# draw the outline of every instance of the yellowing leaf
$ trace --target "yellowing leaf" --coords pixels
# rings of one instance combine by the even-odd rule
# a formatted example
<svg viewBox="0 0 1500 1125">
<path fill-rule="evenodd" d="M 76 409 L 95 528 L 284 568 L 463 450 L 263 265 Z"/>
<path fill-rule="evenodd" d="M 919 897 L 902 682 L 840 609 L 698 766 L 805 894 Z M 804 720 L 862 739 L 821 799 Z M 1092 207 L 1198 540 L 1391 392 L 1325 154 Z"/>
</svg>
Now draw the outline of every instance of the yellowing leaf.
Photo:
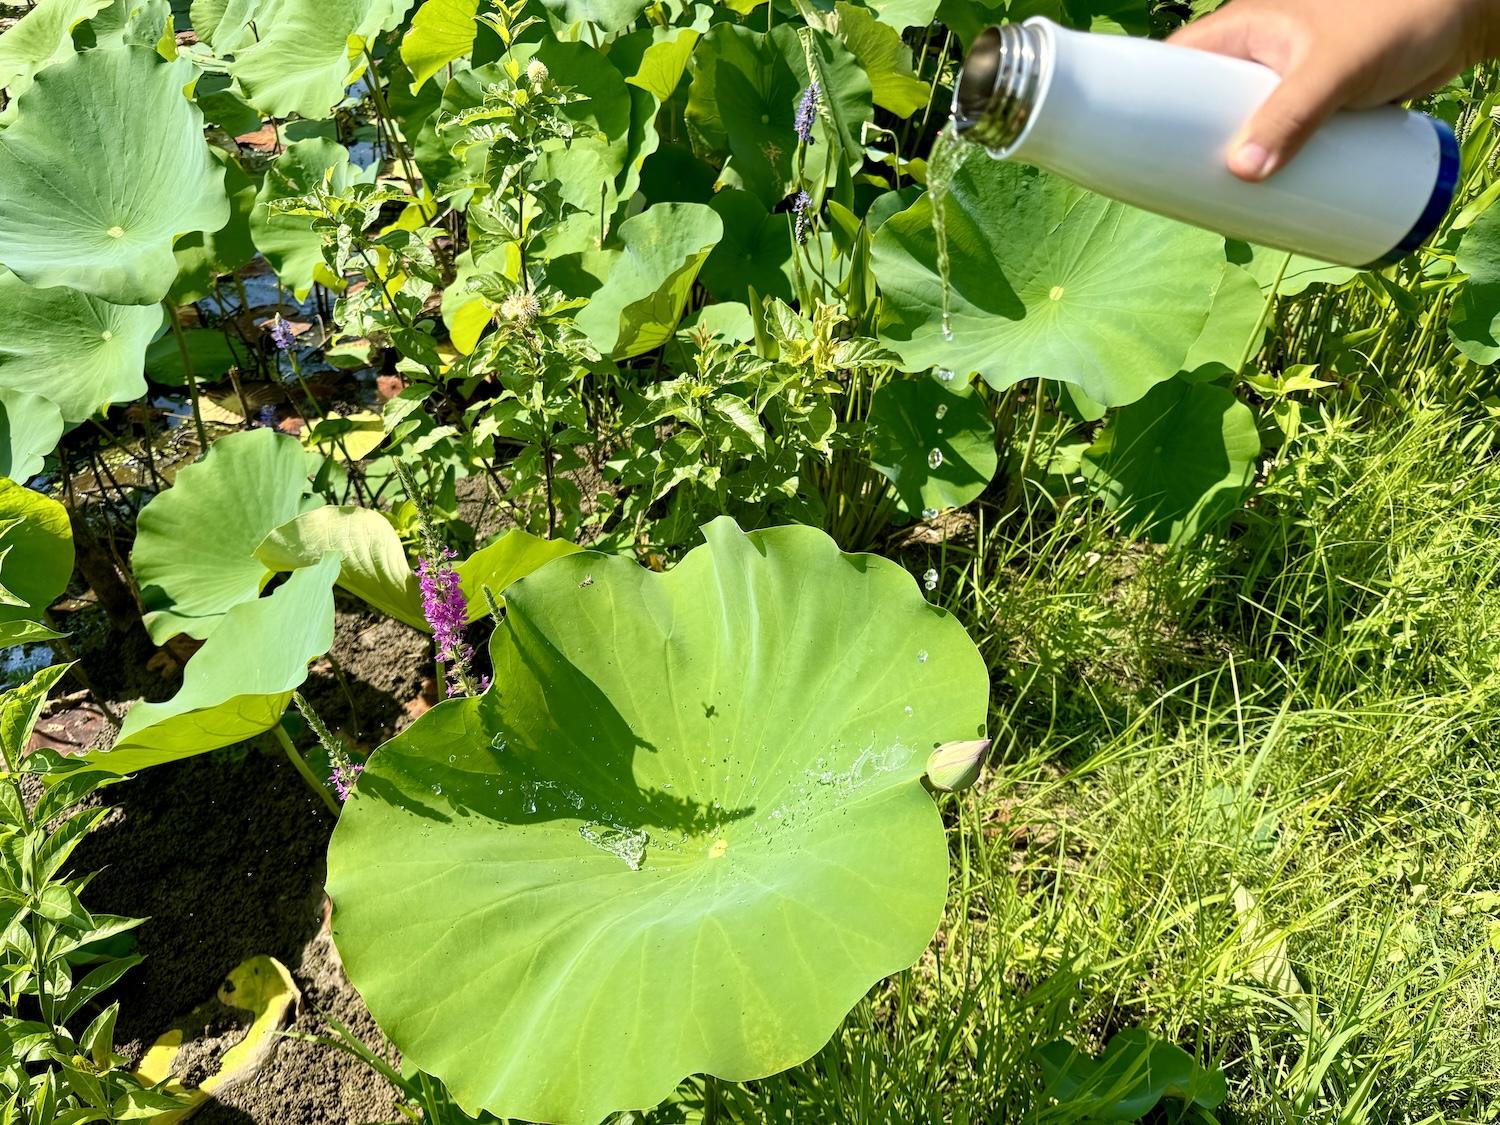
<svg viewBox="0 0 1500 1125">
<path fill-rule="evenodd" d="M 478 0 L 426 0 L 414 17 L 410 29 L 402 40 L 400 51 L 403 60 L 412 73 L 411 93 L 415 94 L 427 80 L 449 63 L 469 52 L 475 40 L 477 25 L 474 19 L 478 9 Z"/>
</svg>

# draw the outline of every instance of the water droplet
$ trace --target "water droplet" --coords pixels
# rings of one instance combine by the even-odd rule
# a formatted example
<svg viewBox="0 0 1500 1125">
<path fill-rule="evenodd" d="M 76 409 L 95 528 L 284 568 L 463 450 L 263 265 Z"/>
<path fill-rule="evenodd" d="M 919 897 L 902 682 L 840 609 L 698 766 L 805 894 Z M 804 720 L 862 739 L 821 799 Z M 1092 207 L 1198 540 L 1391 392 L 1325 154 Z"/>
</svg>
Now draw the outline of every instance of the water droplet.
<svg viewBox="0 0 1500 1125">
<path fill-rule="evenodd" d="M 907 716 L 911 716 L 913 713 L 913 709 L 910 705 L 906 705 L 903 710 Z"/>
<path fill-rule="evenodd" d="M 936 419 L 940 420 L 944 419 L 949 409 L 948 404 L 944 403 L 940 403 L 936 408 L 935 415 Z"/>
<path fill-rule="evenodd" d="M 441 796 L 443 791 L 441 785 L 435 785 L 431 788 L 434 795 Z"/>
<path fill-rule="evenodd" d="M 649 838 L 648 833 L 642 829 L 632 829 L 622 825 L 591 822 L 579 827 L 580 836 L 590 844 L 620 859 L 633 871 L 640 868 Z"/>
<path fill-rule="evenodd" d="M 508 741 L 505 735 L 502 733 L 494 736 L 491 741 L 491 748 L 498 752 L 502 752 L 506 750 L 508 746 Z"/>
<path fill-rule="evenodd" d="M 929 656 L 926 650 L 918 651 L 917 658 L 917 662 L 923 664 L 927 663 Z"/>
<path fill-rule="evenodd" d="M 923 580 L 925 588 L 929 592 L 936 589 L 939 579 L 939 575 L 935 568 L 930 568 L 924 573 Z"/>
<path fill-rule="evenodd" d="M 448 762 L 451 764 L 455 763 L 456 759 L 456 755 L 450 754 L 448 757 Z"/>
<path fill-rule="evenodd" d="M 932 520 L 937 518 L 939 514 L 938 508 L 933 507 L 928 507 L 923 509 L 922 516 L 924 520 Z"/>
<path fill-rule="evenodd" d="M 951 383 L 955 377 L 955 373 L 951 370 L 944 368 L 939 368 L 936 373 L 938 380 L 944 383 Z"/>
<path fill-rule="evenodd" d="M 940 449 L 934 448 L 929 451 L 927 458 L 929 468 L 935 470 L 941 467 L 944 461 L 944 455 Z"/>
</svg>

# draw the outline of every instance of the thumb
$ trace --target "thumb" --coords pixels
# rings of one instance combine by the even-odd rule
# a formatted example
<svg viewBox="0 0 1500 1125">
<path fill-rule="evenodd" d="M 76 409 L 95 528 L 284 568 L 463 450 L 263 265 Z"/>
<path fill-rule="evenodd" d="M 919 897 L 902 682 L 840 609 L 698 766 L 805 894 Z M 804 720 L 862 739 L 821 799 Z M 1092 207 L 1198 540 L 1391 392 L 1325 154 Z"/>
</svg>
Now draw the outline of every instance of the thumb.
<svg viewBox="0 0 1500 1125">
<path fill-rule="evenodd" d="M 1227 165 L 1235 175 L 1252 182 L 1264 180 L 1289 163 L 1310 137 L 1342 105 L 1343 82 L 1329 73 L 1330 68 L 1307 61 L 1289 72 L 1252 117 L 1230 149 Z"/>
</svg>

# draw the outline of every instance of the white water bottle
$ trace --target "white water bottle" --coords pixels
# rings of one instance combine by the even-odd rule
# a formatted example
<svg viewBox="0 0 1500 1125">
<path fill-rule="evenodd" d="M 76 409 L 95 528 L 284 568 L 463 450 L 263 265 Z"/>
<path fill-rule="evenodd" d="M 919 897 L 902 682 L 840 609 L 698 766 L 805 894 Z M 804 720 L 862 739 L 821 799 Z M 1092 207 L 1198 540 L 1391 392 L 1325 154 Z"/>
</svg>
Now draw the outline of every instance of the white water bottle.
<svg viewBox="0 0 1500 1125">
<path fill-rule="evenodd" d="M 1273 71 L 1256 63 L 1146 39 L 1072 31 L 1041 17 L 984 32 L 974 43 L 955 87 L 952 118 L 960 135 L 989 149 L 993 156 L 1034 164 L 1106 196 L 1235 238 L 1361 268 L 1399 260 L 1428 240 L 1453 202 L 1459 178 L 1459 148 L 1452 132 L 1442 121 L 1394 106 L 1335 114 L 1296 157 L 1265 182 L 1251 184 L 1234 176 L 1225 165 L 1229 145 L 1280 80 Z"/>
</svg>

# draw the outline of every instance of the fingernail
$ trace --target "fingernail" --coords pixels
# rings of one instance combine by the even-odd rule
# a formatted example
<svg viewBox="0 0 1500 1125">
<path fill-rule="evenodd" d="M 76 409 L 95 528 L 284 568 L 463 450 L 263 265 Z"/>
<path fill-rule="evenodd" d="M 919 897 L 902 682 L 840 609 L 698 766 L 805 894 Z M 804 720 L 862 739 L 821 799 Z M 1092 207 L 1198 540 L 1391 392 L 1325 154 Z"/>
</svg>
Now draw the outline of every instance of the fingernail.
<svg viewBox="0 0 1500 1125">
<path fill-rule="evenodd" d="M 1261 179 L 1268 175 L 1271 170 L 1272 156 L 1263 146 L 1252 141 L 1241 145 L 1234 154 L 1231 162 L 1232 170 L 1243 178 Z"/>
</svg>

